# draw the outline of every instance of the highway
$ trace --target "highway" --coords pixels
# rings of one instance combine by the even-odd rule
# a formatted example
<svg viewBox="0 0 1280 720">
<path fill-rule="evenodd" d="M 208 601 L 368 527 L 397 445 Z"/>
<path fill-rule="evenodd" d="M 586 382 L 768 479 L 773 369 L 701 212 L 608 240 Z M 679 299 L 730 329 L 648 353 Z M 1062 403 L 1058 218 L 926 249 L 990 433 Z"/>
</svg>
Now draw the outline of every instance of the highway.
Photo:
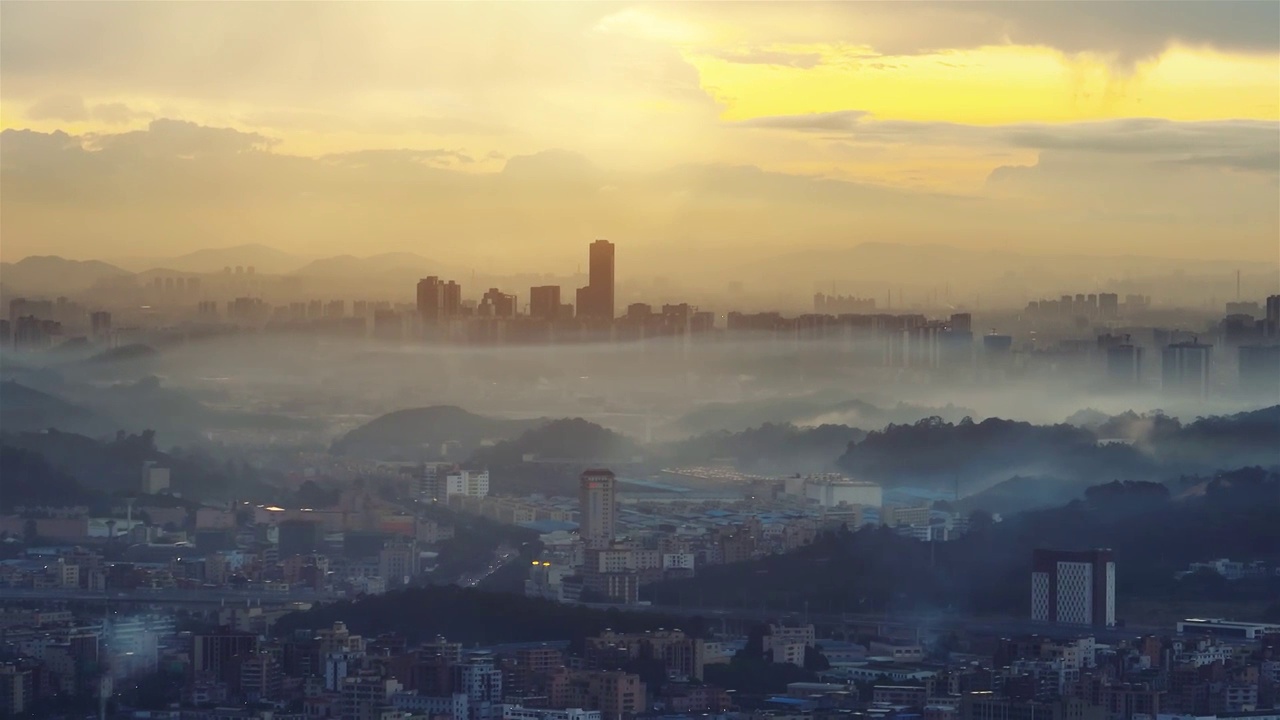
<svg viewBox="0 0 1280 720">
<path fill-rule="evenodd" d="M 1094 636 L 1104 643 L 1172 630 L 1164 626 L 1131 626 L 1105 629 L 1054 625 L 1017 618 L 995 619 L 945 615 L 892 615 L 809 613 L 751 608 L 704 608 L 650 605 L 583 604 L 596 609 L 616 609 L 620 611 L 669 614 L 673 616 L 700 617 L 710 620 L 807 622 L 826 627 L 879 626 L 886 628 L 920 628 L 931 633 L 957 631 L 973 635 L 993 636 L 1035 634 L 1056 637 Z M 216 588 L 195 590 L 181 589 L 142 589 L 130 591 L 95 592 L 69 589 L 44 589 L 0 588 L 0 601 L 61 601 L 68 602 L 171 605 L 281 605 L 296 602 L 316 603 L 342 599 L 341 595 L 311 591 L 281 592 L 261 592 Z M 513 549 L 496 553 L 493 562 L 481 572 L 459 580 L 458 585 L 473 587 L 517 555 Z"/>
</svg>

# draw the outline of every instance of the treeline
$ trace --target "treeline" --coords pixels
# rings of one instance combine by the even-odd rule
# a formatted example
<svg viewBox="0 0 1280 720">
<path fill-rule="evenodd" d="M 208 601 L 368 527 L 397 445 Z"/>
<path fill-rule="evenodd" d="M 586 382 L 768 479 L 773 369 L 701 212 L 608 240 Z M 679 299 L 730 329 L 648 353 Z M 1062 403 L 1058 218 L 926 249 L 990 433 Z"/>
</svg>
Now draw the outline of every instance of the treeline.
<svg viewBox="0 0 1280 720">
<path fill-rule="evenodd" d="M 673 465 L 704 463 L 714 459 L 729 459 L 740 471 L 764 474 L 779 474 L 824 472 L 833 470 L 835 461 L 848 445 L 866 438 L 866 431 L 844 425 L 828 424 L 810 428 L 802 428 L 789 423 L 765 423 L 760 426 L 737 432 L 720 431 L 702 434 L 688 439 L 670 443 L 655 449 L 661 463 Z"/>
<path fill-rule="evenodd" d="M 192 501 L 238 499 L 267 502 L 279 501 L 283 493 L 267 482 L 260 471 L 242 461 L 220 460 L 201 450 L 176 448 L 164 453 L 157 448 L 155 431 L 147 430 L 134 434 L 119 432 L 110 440 L 100 440 L 50 429 L 44 432 L 25 432 L 0 435 L 0 481 L 3 485 L 0 495 L 0 507 L 49 504 L 64 505 L 93 505 L 111 497 L 138 493 L 144 461 L 152 461 L 171 470 L 171 490 Z M 57 493 L 47 488 L 59 488 Z"/>
<path fill-rule="evenodd" d="M 1211 473 L 1225 469 L 1254 465 L 1266 467 L 1280 465 L 1280 406 L 1254 412 L 1200 419 L 1188 424 L 1160 414 L 1148 416 L 1126 413 L 1089 428 L 1065 424 L 1043 426 L 995 418 L 977 422 L 966 418 L 954 424 L 933 416 L 909 425 L 892 425 L 849 445 L 836 464 L 848 474 L 890 486 L 909 486 L 951 490 L 958 484 L 965 495 L 1017 476 L 1048 476 L 1079 484 L 1081 489 L 1103 476 L 1137 480 L 1159 480 L 1179 474 Z"/>
<path fill-rule="evenodd" d="M 1029 564 L 1033 548 L 1082 549 L 1111 547 L 1117 564 L 1118 593 L 1121 597 L 1232 601 L 1268 601 L 1280 595 L 1278 579 L 1229 583 L 1179 582 L 1173 575 L 1193 562 L 1223 557 L 1280 562 L 1280 474 L 1257 468 L 1246 468 L 1201 481 L 1193 494 L 1175 498 L 1165 485 L 1142 482 L 1111 483 L 1091 489 L 1083 499 L 1055 509 L 1022 513 L 1000 523 L 978 522 L 971 534 L 949 543 L 922 543 L 881 527 L 828 534 L 802 550 L 753 562 L 703 568 L 696 578 L 650 586 L 647 597 L 657 603 L 723 607 L 761 607 L 819 612 L 864 612 L 953 609 L 974 612 L 1026 613 Z"/>
</svg>

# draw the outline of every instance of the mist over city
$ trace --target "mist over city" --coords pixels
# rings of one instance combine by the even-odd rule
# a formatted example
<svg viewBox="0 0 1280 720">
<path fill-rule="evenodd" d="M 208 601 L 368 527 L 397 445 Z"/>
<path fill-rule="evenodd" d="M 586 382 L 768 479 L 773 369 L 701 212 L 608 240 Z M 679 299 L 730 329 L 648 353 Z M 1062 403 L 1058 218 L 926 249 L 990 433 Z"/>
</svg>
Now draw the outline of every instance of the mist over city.
<svg viewBox="0 0 1280 720">
<path fill-rule="evenodd" d="M 0 719 L 187 720 L 1280 720 L 1280 4 L 1272 1 L 953 2 L 0 3 Z"/>
</svg>

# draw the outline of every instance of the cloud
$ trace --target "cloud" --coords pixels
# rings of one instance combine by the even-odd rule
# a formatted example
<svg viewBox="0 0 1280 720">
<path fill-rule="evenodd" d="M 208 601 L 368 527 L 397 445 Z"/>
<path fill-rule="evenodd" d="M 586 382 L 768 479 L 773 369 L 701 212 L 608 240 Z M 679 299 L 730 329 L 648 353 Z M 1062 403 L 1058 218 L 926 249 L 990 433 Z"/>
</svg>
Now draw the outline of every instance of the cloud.
<svg viewBox="0 0 1280 720">
<path fill-rule="evenodd" d="M 123 103 L 117 102 L 98 104 L 89 107 L 81 96 L 64 94 L 45 97 L 29 106 L 24 113 L 25 117 L 32 120 L 56 120 L 68 122 L 83 122 L 91 119 L 114 125 L 125 124 L 138 119 L 149 119 L 151 114 L 134 110 Z"/>
<path fill-rule="evenodd" d="M 425 133 L 432 135 L 461 136 L 496 136 L 510 133 L 513 129 L 501 124 L 460 117 L 438 116 L 417 116 L 392 113 L 375 116 L 355 116 L 312 110 L 286 109 L 266 109 L 241 115 L 238 119 L 243 125 L 281 130 L 301 130 L 315 132 L 350 132 L 372 135 L 399 135 Z"/>
<path fill-rule="evenodd" d="M 0 134 L 0 193 L 6 200 L 0 223 L 7 253 L 97 254 L 166 252 L 232 242 L 260 242 L 312 252 L 343 251 L 356 239 L 384 249 L 430 249 L 444 261 L 469 262 L 473 253 L 493 253 L 512 268 L 578 257 L 580 238 L 596 235 L 628 240 L 637 245 L 679 241 L 680 252 L 714 258 L 729 251 L 742 263 L 776 249 L 780 240 L 797 249 L 872 239 L 946 242 L 966 237 L 1048 251 L 1066 241 L 1085 251 L 1116 246 L 1162 254 L 1203 254 L 1205 233 L 1249 258 L 1273 254 L 1277 217 L 1275 177 L 1233 168 L 1260 164 L 1247 141 L 1215 142 L 1209 129 L 1134 125 L 1126 130 L 1197 139 L 1178 150 L 1146 154 L 1098 151 L 1089 141 L 1100 128 L 1060 128 L 1059 147 L 1039 150 L 1038 163 L 995 170 L 980 195 L 955 197 L 810 174 L 774 172 L 750 165 L 693 163 L 652 171 L 621 171 L 598 166 L 579 154 L 558 149 L 511 157 L 500 172 L 476 172 L 471 153 L 459 148 L 412 148 L 335 154 L 315 159 L 280 153 L 271 136 L 162 118 L 137 131 L 82 136 L 9 130 Z M 898 123 L 884 137 L 956 130 L 951 127 L 915 127 Z M 969 129 L 985 142 L 1009 142 L 1007 128 Z M 860 147 L 880 147 L 861 139 Z"/>
<path fill-rule="evenodd" d="M 1280 151 L 1280 122 L 1241 120 L 1186 122 L 1149 118 L 1140 118 L 1057 124 L 1029 123 L 983 126 L 955 123 L 894 120 L 878 120 L 866 112 L 851 110 L 828 113 L 763 117 L 731 123 L 733 127 L 807 133 L 824 133 L 831 142 L 842 144 L 978 147 L 987 149 L 1016 148 L 1043 151 L 1068 151 L 1081 154 L 1121 155 L 1261 172 L 1280 173 L 1280 164 L 1271 161 Z"/>
<path fill-rule="evenodd" d="M 732 125 L 747 128 L 788 130 L 807 132 L 851 131 L 858 126 L 863 119 L 869 117 L 869 113 L 857 110 L 840 111 L 781 116 L 768 116 L 739 121 Z"/>
<path fill-rule="evenodd" d="M 474 162 L 474 158 L 463 152 L 455 150 L 437 149 L 418 150 L 410 149 L 378 149 L 325 155 L 319 159 L 323 162 L 358 167 L 384 167 L 389 164 L 404 163 L 443 166 L 455 164 L 469 164 Z"/>
<path fill-rule="evenodd" d="M 767 65 L 808 69 L 818 66 L 822 61 L 821 54 L 814 52 L 807 53 L 776 51 L 760 49 L 715 51 L 709 54 L 715 57 L 733 63 Z"/>
<path fill-rule="evenodd" d="M 1113 60 L 1117 69 L 1131 70 L 1137 62 L 1156 57 L 1173 44 L 1206 47 L 1229 53 L 1269 54 L 1280 51 L 1280 3 L 1245 0 L 1185 0 L 1171 3 L 1148 0 L 1113 0 L 1085 3 L 1066 0 L 1046 0 L 1035 2 L 951 2 L 943 0 L 911 2 L 855 2 L 793 5 L 756 3 L 659 6 L 653 11 L 687 15 L 700 23 L 717 25 L 743 43 L 824 43 L 867 47 L 884 56 L 907 56 L 1006 44 L 1049 47 L 1067 54 L 1090 53 Z"/>
<path fill-rule="evenodd" d="M 89 113 L 95 118 L 107 124 L 114 125 L 126 124 L 135 120 L 150 119 L 154 117 L 151 113 L 132 109 L 127 104 L 117 102 L 95 105 Z"/>
<path fill-rule="evenodd" d="M 88 119 L 89 113 L 83 99 L 76 95 L 56 95 L 46 97 L 32 104 L 27 110 L 25 115 L 34 120 L 60 120 L 70 122 L 79 122 Z"/>
<path fill-rule="evenodd" d="M 150 122 L 147 129 L 116 134 L 93 135 L 87 138 L 87 148 L 117 155 L 126 155 L 134 153 L 169 158 L 186 158 L 202 156 L 234 155 L 244 153 L 265 152 L 280 140 L 255 133 L 248 133 L 229 128 L 208 127 L 187 121 L 168 119 L 157 119 Z"/>
</svg>

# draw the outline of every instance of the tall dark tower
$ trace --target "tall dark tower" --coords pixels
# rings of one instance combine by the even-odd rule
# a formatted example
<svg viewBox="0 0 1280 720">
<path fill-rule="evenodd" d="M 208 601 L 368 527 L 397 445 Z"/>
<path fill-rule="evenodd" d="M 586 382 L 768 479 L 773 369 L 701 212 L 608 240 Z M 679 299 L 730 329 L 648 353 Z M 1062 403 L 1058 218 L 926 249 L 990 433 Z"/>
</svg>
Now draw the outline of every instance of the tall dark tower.
<svg viewBox="0 0 1280 720">
<path fill-rule="evenodd" d="M 589 315 L 598 319 L 611 320 L 615 318 L 615 245 L 607 240 L 600 239 L 593 242 L 589 249 L 589 294 L 593 306 L 590 310 Z"/>
</svg>

